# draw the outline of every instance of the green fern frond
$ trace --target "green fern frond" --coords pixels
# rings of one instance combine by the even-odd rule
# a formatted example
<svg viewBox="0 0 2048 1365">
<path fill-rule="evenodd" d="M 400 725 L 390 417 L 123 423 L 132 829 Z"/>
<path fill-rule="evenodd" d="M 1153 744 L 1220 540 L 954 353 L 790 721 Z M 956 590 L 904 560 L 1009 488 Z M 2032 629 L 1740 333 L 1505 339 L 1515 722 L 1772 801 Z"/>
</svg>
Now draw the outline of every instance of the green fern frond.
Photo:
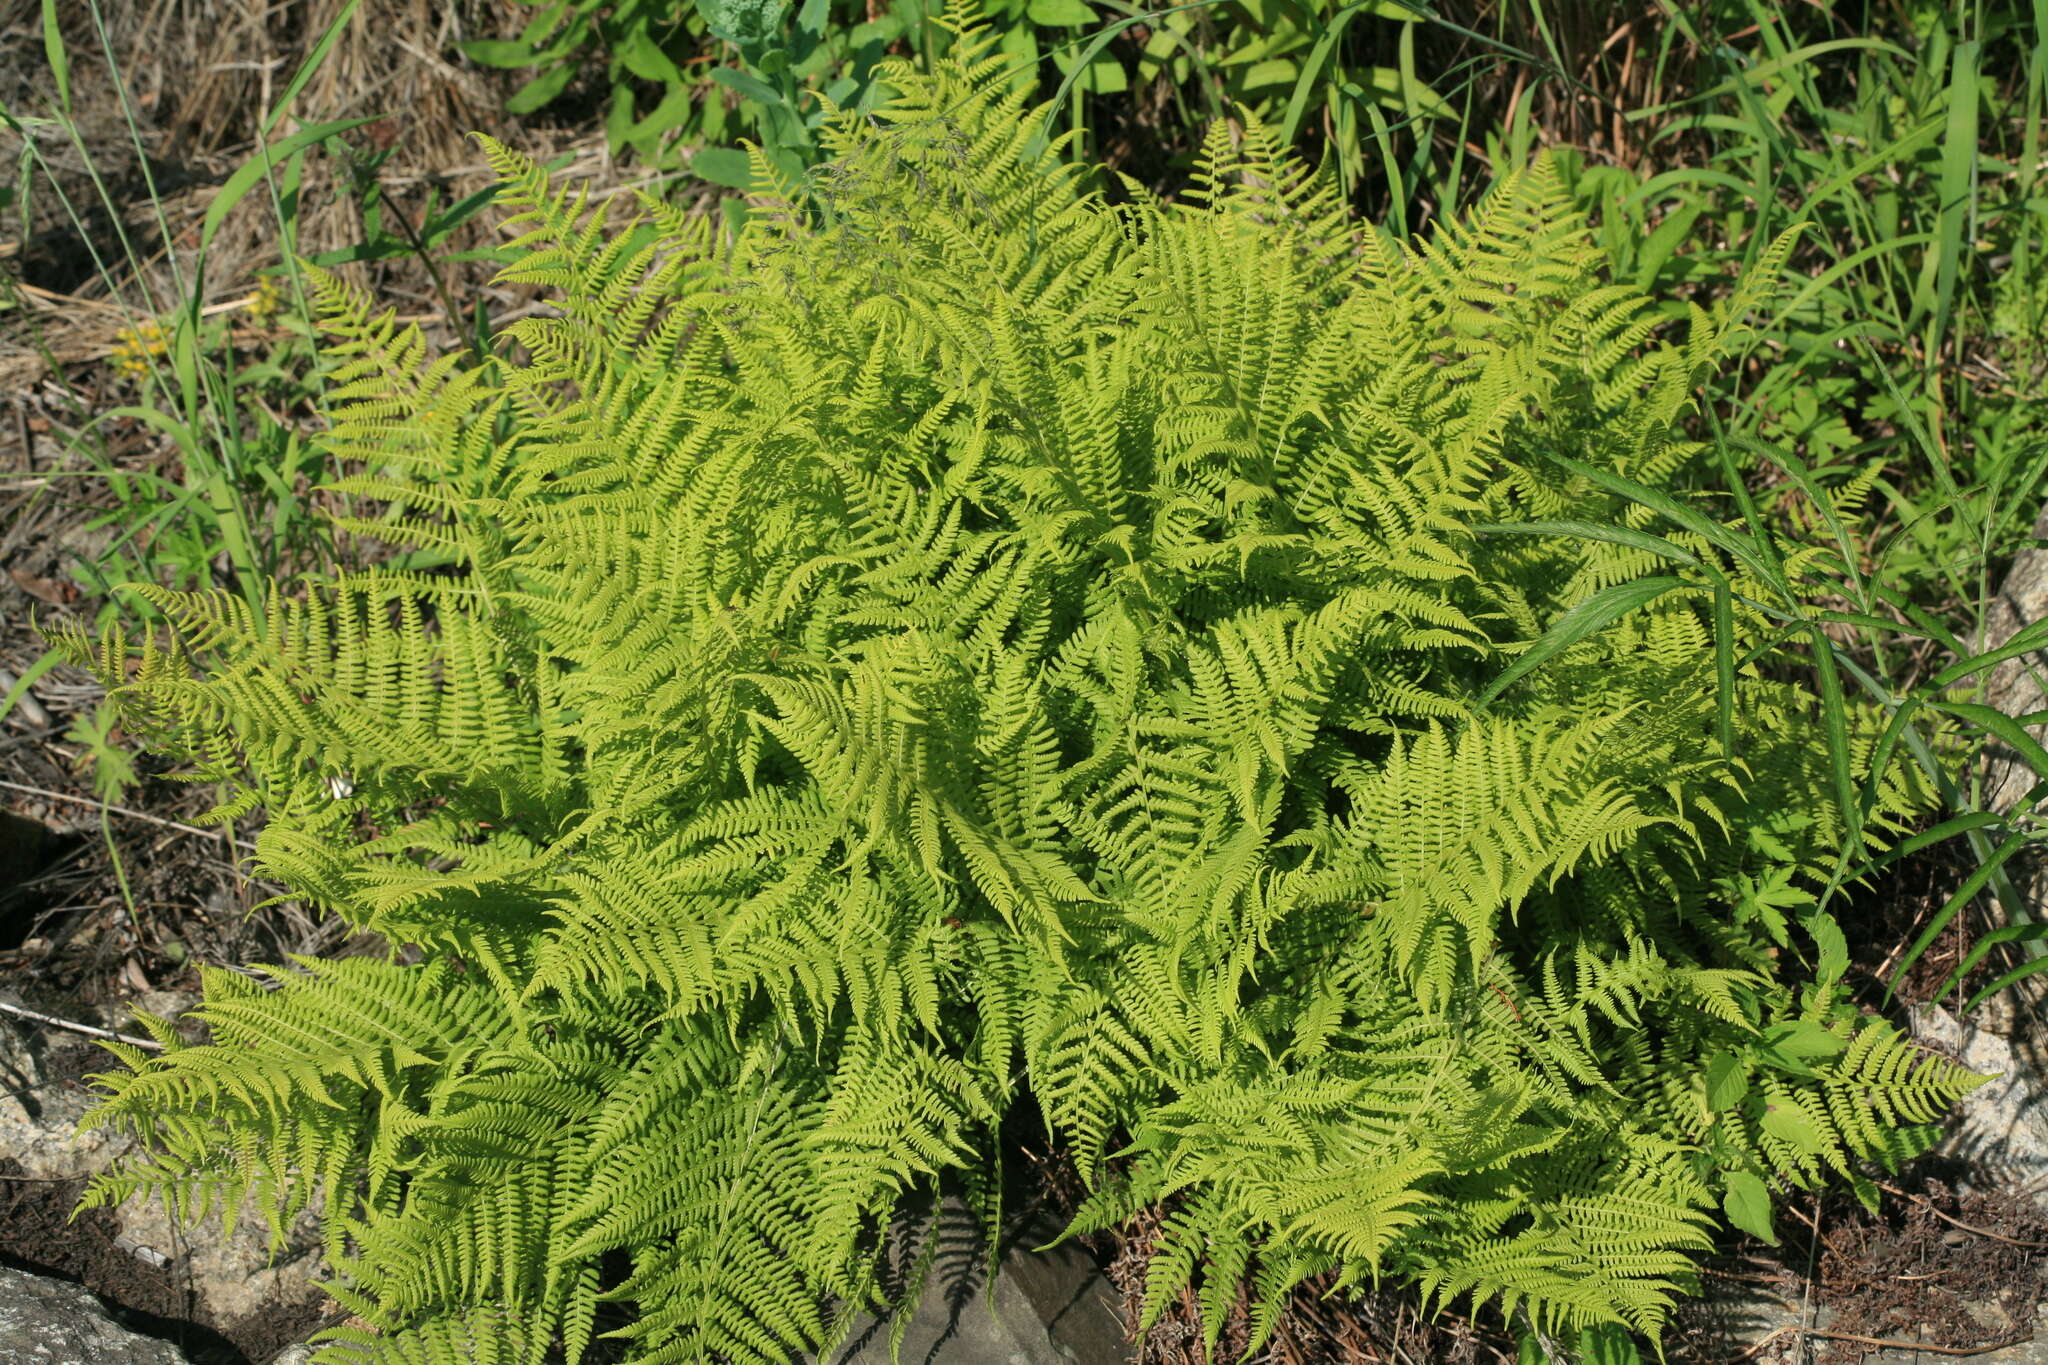
<svg viewBox="0 0 2048 1365">
<path fill-rule="evenodd" d="M 160 1194 L 179 1216 L 319 1217 L 335 1294 L 378 1330 L 331 1335 L 324 1362 L 578 1361 L 608 1317 L 629 1361 L 782 1365 L 883 1303 L 876 1249 L 906 1204 L 989 1182 L 987 1154 L 1011 1105 L 1033 1102 L 1091 1187 L 1074 1231 L 1157 1215 L 1147 1312 L 1192 1293 L 1212 1346 L 1247 1288 L 1256 1346 L 1302 1280 L 1390 1281 L 1562 1329 L 1611 1322 L 1655 1334 L 1692 1278 L 1732 1172 L 1790 1189 L 1904 1157 L 1975 1078 L 1854 1012 L 1816 899 L 1848 841 L 1814 690 L 1755 600 L 1781 600 L 1694 522 L 1647 549 L 1652 517 L 1583 473 L 1611 471 L 1678 498 L 1700 450 L 1680 426 L 1741 316 L 1697 313 L 1681 343 L 1662 336 L 1650 302 L 1601 278 L 1587 228 L 1540 160 L 1412 249 L 1391 249 L 1254 121 L 1210 132 L 1187 200 L 1108 204 L 1019 93 L 969 0 L 953 0 L 954 55 L 931 70 L 885 63 L 887 103 L 826 118 L 828 161 L 799 192 L 759 158 L 747 226 L 730 236 L 646 198 L 629 221 L 486 139 L 516 233 L 505 278 L 550 290 L 555 310 L 508 325 L 483 358 L 444 357 L 330 277 L 315 282 L 336 371 L 326 442 L 356 530 L 435 561 L 274 590 L 260 602 L 138 588 L 168 623 L 156 639 L 63 642 L 104 677 L 134 731 L 223 787 L 223 812 L 265 811 L 255 866 L 393 953 L 206 976 L 209 1043 L 122 1050 L 93 1120 L 140 1139 L 88 1201 Z M 1850 776 L 1875 794 L 1864 842 L 1900 836 L 1935 798 L 1896 760 L 1873 775 L 1884 716 L 1849 708 Z M 1823 601 L 1835 551 L 1782 534 L 1787 578 Z M 1655 601 L 1583 630 L 1592 608 L 1654 576 Z M 1723 739 L 1714 652 L 1739 657 Z"/>
</svg>

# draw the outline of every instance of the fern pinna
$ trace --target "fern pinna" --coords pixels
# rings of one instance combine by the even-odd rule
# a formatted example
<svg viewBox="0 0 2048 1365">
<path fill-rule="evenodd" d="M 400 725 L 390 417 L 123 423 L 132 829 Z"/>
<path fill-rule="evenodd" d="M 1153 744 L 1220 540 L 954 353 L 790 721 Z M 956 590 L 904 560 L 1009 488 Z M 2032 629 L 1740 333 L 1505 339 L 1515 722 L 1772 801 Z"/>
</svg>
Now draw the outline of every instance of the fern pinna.
<svg viewBox="0 0 2048 1365">
<path fill-rule="evenodd" d="M 89 1201 L 161 1193 L 183 1213 L 318 1214 L 337 1296 L 375 1328 L 335 1333 L 326 1362 L 581 1359 L 609 1302 L 633 1362 L 772 1362 L 826 1344 L 878 1290 L 876 1239 L 903 1200 L 963 1171 L 982 1189 L 1007 1107 L 1035 1103 L 1090 1182 L 1079 1230 L 1168 1209 L 1146 1296 L 1154 1311 L 1195 1283 L 1213 1333 L 1249 1282 L 1259 1328 L 1306 1277 L 1396 1281 L 1555 1329 L 1610 1321 L 1655 1333 L 1721 1215 L 1767 1232 L 1771 1194 L 1900 1158 L 1973 1078 L 1846 1005 L 1841 934 L 1811 894 L 1848 838 L 1875 843 L 1927 803 L 1904 771 L 1877 773 L 1872 817 L 1846 833 L 1811 693 L 1737 565 L 1682 528 L 1690 566 L 1653 553 L 1649 516 L 1588 473 L 1677 489 L 1698 455 L 1678 421 L 1737 317 L 1695 310 L 1683 346 L 1653 342 L 1650 304 L 1598 279 L 1586 232 L 1539 166 L 1412 251 L 1360 226 L 1257 125 L 1213 131 L 1192 194 L 1168 204 L 1126 185 L 1113 203 L 1039 134 L 983 34 L 962 22 L 962 56 L 929 76 L 898 66 L 887 110 L 834 122 L 831 162 L 804 188 L 759 162 L 751 215 L 731 237 L 655 202 L 625 225 L 488 143 L 523 232 L 509 277 L 551 289 L 559 313 L 510 325 L 482 364 L 440 358 L 332 279 L 320 289 L 337 370 L 328 443 L 369 534 L 421 552 L 414 565 L 275 589 L 265 604 L 139 589 L 174 623 L 168 638 L 97 646 L 134 728 L 265 813 L 261 872 L 392 946 L 389 954 L 206 973 L 208 1043 L 124 1056 L 93 1119 L 142 1139 Z M 1876 745 L 1863 717 L 1849 745 L 1866 769 Z"/>
</svg>

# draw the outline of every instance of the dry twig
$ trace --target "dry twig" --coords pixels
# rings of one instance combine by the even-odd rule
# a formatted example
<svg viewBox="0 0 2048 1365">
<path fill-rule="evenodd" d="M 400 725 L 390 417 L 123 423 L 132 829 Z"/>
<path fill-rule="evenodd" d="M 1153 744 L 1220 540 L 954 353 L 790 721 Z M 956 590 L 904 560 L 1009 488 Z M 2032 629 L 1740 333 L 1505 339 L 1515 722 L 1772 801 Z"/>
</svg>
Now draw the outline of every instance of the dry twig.
<svg viewBox="0 0 2048 1365">
<path fill-rule="evenodd" d="M 0 1011 L 46 1025 L 104 1039 L 116 1041 L 146 1050 L 161 1051 L 163 1045 L 153 1040 L 84 1024 L 0 1001 Z"/>
</svg>

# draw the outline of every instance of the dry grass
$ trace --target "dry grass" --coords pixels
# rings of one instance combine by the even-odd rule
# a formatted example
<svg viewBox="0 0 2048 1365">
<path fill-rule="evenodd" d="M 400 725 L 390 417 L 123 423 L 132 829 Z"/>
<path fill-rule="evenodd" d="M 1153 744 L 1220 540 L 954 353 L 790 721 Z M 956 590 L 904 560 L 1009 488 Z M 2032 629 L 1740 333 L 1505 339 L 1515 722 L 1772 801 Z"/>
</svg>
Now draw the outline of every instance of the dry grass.
<svg viewBox="0 0 2048 1365">
<path fill-rule="evenodd" d="M 72 74 L 71 133 L 52 122 L 32 127 L 33 147 L 0 139 L 0 160 L 26 196 L 0 221 L 0 670 L 18 679 L 45 650 L 40 628 L 101 607 L 73 582 L 72 566 L 93 559 L 121 528 L 92 525 L 114 507 L 97 468 L 179 482 L 179 448 L 150 424 L 107 415 L 143 396 L 117 362 L 126 332 L 181 305 L 199 262 L 199 230 L 224 181 L 254 155 L 263 121 L 346 0 L 66 0 L 57 7 Z M 20 873 L 0 850 L 0 970 L 73 1002 L 111 1002 L 148 988 L 192 989 L 192 960 L 245 961 L 339 946 L 302 908 L 287 902 L 249 917 L 269 888 L 251 887 L 235 866 L 248 846 L 178 831 L 210 803 L 208 792 L 144 776 L 123 803 L 145 817 L 112 816 L 103 834 L 83 751 L 67 732 L 96 709 L 101 692 L 84 674 L 62 667 L 36 681 L 29 703 L 0 720 L 0 804 L 61 851 Z M 443 207 L 492 183 L 468 132 L 486 131 L 541 159 L 570 161 L 561 174 L 606 193 L 639 173 L 612 161 L 593 126 L 505 118 L 508 74 L 472 69 L 449 57 L 461 40 L 502 35 L 523 21 L 520 7 L 498 0 L 364 0 L 271 138 L 314 123 L 379 116 L 347 137 L 351 157 L 311 154 L 291 217 L 302 255 L 345 248 L 369 238 L 366 203 L 418 225 L 432 194 Z M 255 307 L 261 273 L 282 263 L 278 205 L 261 188 L 235 206 L 205 250 L 203 316 L 226 320 L 236 364 L 261 357 L 289 331 Z M 442 289 L 465 305 L 480 298 L 495 319 L 532 305 L 531 292 L 492 288 L 488 262 L 434 264 L 404 255 L 342 269 L 442 345 L 457 344 L 459 326 L 443 316 Z M 56 93 L 44 62 L 41 0 L 0 0 L 0 104 L 31 120 L 55 113 Z M 436 249 L 438 258 L 495 242 L 495 215 L 486 210 Z M 279 425 L 306 433 L 318 420 L 304 402 L 270 414 Z"/>
<path fill-rule="evenodd" d="M 52 379 L 96 389 L 92 368 L 112 356 L 122 328 L 181 303 L 178 280 L 193 276 L 200 225 L 223 181 L 255 155 L 261 121 L 343 8 L 346 0 L 96 0 L 62 6 L 61 27 L 73 69 L 75 141 L 55 125 L 35 128 L 25 218 L 0 227 L 0 265 L 23 306 L 0 318 L 0 391 L 18 391 Z M 376 120 L 346 135 L 353 157 L 311 156 L 290 216 L 305 256 L 347 248 L 370 239 L 372 205 L 392 233 L 401 218 L 416 230 L 432 192 L 443 207 L 493 182 L 468 134 L 485 131 L 542 160 L 570 160 L 560 173 L 604 192 L 639 174 L 607 157 L 601 133 L 583 124 L 507 119 L 508 74 L 470 67 L 449 56 L 464 39 L 502 36 L 522 22 L 520 8 L 487 0 L 365 0 L 275 130 L 273 140 L 303 126 L 369 116 Z M 261 189 L 230 212 L 206 250 L 206 306 L 214 312 L 246 307 L 262 271 L 280 265 L 280 206 Z M 339 269 L 402 312 L 439 322 L 440 298 L 423 263 L 403 256 Z M 0 62 L 0 101 L 19 113 L 44 114 L 55 97 L 39 61 Z M 0 0 L 0 51 L 41 57 L 41 12 L 38 0 Z M 442 266 L 451 295 L 467 299 L 486 284 L 488 267 Z M 442 256 L 491 244 L 488 212 L 441 245 Z M 0 429 L 0 468 L 11 435 Z"/>
</svg>

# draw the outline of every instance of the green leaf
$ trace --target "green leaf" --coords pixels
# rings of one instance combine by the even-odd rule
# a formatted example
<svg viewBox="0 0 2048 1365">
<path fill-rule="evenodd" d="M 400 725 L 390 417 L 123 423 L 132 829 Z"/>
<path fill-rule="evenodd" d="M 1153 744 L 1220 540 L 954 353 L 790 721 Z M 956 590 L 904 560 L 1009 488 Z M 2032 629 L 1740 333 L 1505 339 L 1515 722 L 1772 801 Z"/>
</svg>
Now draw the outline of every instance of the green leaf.
<svg viewBox="0 0 2048 1365">
<path fill-rule="evenodd" d="M 1941 146 L 1942 171 L 1939 183 L 1940 243 L 1934 259 L 1936 277 L 1931 309 L 1927 314 L 1932 334 L 1928 342 L 1929 354 L 1938 354 L 1949 318 L 1968 224 L 1978 210 L 1970 189 L 1978 174 L 1980 93 L 1977 75 L 1982 42 L 1974 38 L 1957 43 L 1953 53 L 1946 126 Z M 1927 305 L 1916 299 L 1916 313 Z"/>
<path fill-rule="evenodd" d="M 757 49 L 779 35 L 788 0 L 698 0 L 697 7 L 713 35 L 746 51 Z"/>
<path fill-rule="evenodd" d="M 631 73 L 641 79 L 669 86 L 681 84 L 685 78 L 678 67 L 646 32 L 640 31 L 618 45 L 615 51 L 618 58 Z"/>
<path fill-rule="evenodd" d="M 1841 980 L 1849 965 L 1850 957 L 1845 935 L 1833 916 L 1824 912 L 1819 912 L 1803 918 L 1802 926 L 1814 941 L 1817 949 L 1816 976 L 1820 983 L 1830 986 Z"/>
<path fill-rule="evenodd" d="M 1929 708 L 1947 712 L 1975 725 L 2001 740 L 2021 757 L 2038 777 L 2048 778 L 2048 751 L 2013 718 L 1991 707 L 1975 703 L 1949 703 L 1928 701 Z"/>
<path fill-rule="evenodd" d="M 770 107 L 780 107 L 785 101 L 780 93 L 750 73 L 733 68 L 723 67 L 712 70 L 709 76 L 712 80 L 759 104 Z"/>
<path fill-rule="evenodd" d="M 86 759 L 90 767 L 94 792 L 104 802 L 118 802 L 137 777 L 134 758 L 114 741 L 113 736 L 120 723 L 120 712 L 112 702 L 102 701 L 90 717 L 80 716 L 67 733 L 66 738 L 86 750 Z"/>
<path fill-rule="evenodd" d="M 1734 1052 L 1725 1051 L 1715 1054 L 1706 1067 L 1707 1105 L 1712 1112 L 1723 1112 L 1735 1108 L 1749 1092 L 1750 1084 L 1746 1062 L 1742 1056 Z"/>
<path fill-rule="evenodd" d="M 692 158 L 690 164 L 691 173 L 707 181 L 743 191 L 752 189 L 752 174 L 748 156 L 743 150 L 727 148 L 712 148 L 698 151 Z"/>
<path fill-rule="evenodd" d="M 1820 1024 L 1806 1020 L 1796 1020 L 1777 1024 L 1765 1030 L 1761 1038 L 1763 1043 L 1802 1060 L 1836 1056 L 1846 1050 L 1847 1042 Z"/>
<path fill-rule="evenodd" d="M 1724 1212 L 1733 1226 L 1771 1245 L 1777 1244 L 1772 1222 L 1772 1205 L 1769 1190 L 1762 1179 L 1748 1171 L 1732 1171 L 1727 1174 L 1725 1184 Z"/>
<path fill-rule="evenodd" d="M 1600 1324 L 1580 1330 L 1577 1345 L 1581 1365 L 1642 1365 L 1641 1355 L 1625 1329 L 1613 1324 Z"/>
<path fill-rule="evenodd" d="M 1482 523 L 1473 528 L 1479 535 L 1565 535 L 1635 548 L 1689 566 L 1700 567 L 1701 561 L 1692 552 L 1664 538 L 1626 527 L 1576 520 L 1535 520 L 1526 522 Z"/>
<path fill-rule="evenodd" d="M 1928 688 L 1942 689 L 2006 660 L 2048 646 L 2048 617 L 2026 626 L 2016 633 L 2002 646 L 1964 659 L 1934 675 L 1927 683 Z"/>
<path fill-rule="evenodd" d="M 1748 566 L 1762 578 L 1775 584 L 1779 578 L 1770 562 L 1763 556 L 1755 539 L 1722 526 L 1660 489 L 1654 489 L 1619 474 L 1554 453 L 1551 458 L 1561 467 L 1610 492 L 1656 511 L 1685 528 L 1692 531 Z"/>
<path fill-rule="evenodd" d="M 1281 125 L 1280 140 L 1284 145 L 1293 145 L 1301 127 L 1303 118 L 1324 66 L 1352 18 L 1365 10 L 1380 8 L 1376 0 L 1347 5 L 1324 22 L 1320 36 L 1301 66 Z"/>
<path fill-rule="evenodd" d="M 539 64 L 541 54 L 539 50 L 528 44 L 514 40 L 480 40 L 464 41 L 458 45 L 465 56 L 483 65 L 499 68 L 521 68 Z"/>
<path fill-rule="evenodd" d="M 1077 58 L 1074 69 L 1069 69 L 1048 104 L 1059 108 L 1093 61 L 1120 34 L 1151 19 L 1153 15 L 1141 13 L 1104 26 L 1098 30 Z M 1036 160 L 1044 154 L 1051 142 L 1051 120 L 1043 122 L 1027 143 L 1022 154 L 1026 161 Z M 1218 4 L 1221 0 L 1196 0 L 1183 8 L 1189 9 Z"/>
<path fill-rule="evenodd" d="M 1731 587 L 1726 577 L 1716 572 L 1714 576 L 1713 616 L 1716 675 L 1716 740 L 1723 757 L 1732 763 L 1737 757 L 1734 735 L 1735 685 L 1734 649 L 1735 639 Z"/>
<path fill-rule="evenodd" d="M 362 0 L 349 0 L 337 13 L 266 116 L 260 130 L 260 136 L 268 137 L 295 101 L 302 90 L 319 69 L 355 14 Z"/>
<path fill-rule="evenodd" d="M 1128 88 L 1128 78 L 1120 62 L 1112 55 L 1102 54 L 1083 66 L 1072 51 L 1056 48 L 1051 53 L 1055 66 L 1071 78 L 1074 88 L 1097 95 L 1118 93 Z"/>
<path fill-rule="evenodd" d="M 530 113 L 543 107 L 559 96 L 569 85 L 575 74 L 574 64 L 564 63 L 523 84 L 506 102 L 507 111 L 516 114 Z"/>
<path fill-rule="evenodd" d="M 1292 84 L 1297 74 L 1296 63 L 1290 58 L 1271 58 L 1251 64 L 1237 77 L 1234 84 L 1238 93 L 1244 95 L 1274 87 Z"/>
<path fill-rule="evenodd" d="M 1808 1155 L 1819 1155 L 1827 1149 L 1827 1144 L 1808 1114 L 1796 1104 L 1787 1100 L 1767 1102 L 1761 1122 L 1764 1131 Z"/>
<path fill-rule="evenodd" d="M 1902 956 L 1887 987 L 1887 998 L 1925 951 L 1947 927 L 1961 909 L 1979 894 L 2003 865 L 2030 844 L 2025 832 L 2014 832 L 1987 856 L 1983 857 L 1976 868 L 1931 918 Z M 1949 986 L 1945 983 L 1938 994 L 1945 993 Z"/>
<path fill-rule="evenodd" d="M 1031 0 L 1026 9 L 1026 16 L 1032 23 L 1043 26 L 1077 27 L 1092 24 L 1096 18 L 1093 8 L 1082 0 Z"/>
<path fill-rule="evenodd" d="M 1609 624 L 1665 594 L 1688 585 L 1678 578 L 1661 576 L 1611 585 L 1566 612 L 1477 698 L 1475 705 L 1482 709 L 1514 683 L 1552 657 L 1605 628 Z"/>
<path fill-rule="evenodd" d="M 631 144 L 647 139 L 658 139 L 684 126 L 695 110 L 698 91 L 693 86 L 683 85 L 669 92 L 658 105 L 645 116 L 625 129 L 621 139 Z"/>
</svg>

